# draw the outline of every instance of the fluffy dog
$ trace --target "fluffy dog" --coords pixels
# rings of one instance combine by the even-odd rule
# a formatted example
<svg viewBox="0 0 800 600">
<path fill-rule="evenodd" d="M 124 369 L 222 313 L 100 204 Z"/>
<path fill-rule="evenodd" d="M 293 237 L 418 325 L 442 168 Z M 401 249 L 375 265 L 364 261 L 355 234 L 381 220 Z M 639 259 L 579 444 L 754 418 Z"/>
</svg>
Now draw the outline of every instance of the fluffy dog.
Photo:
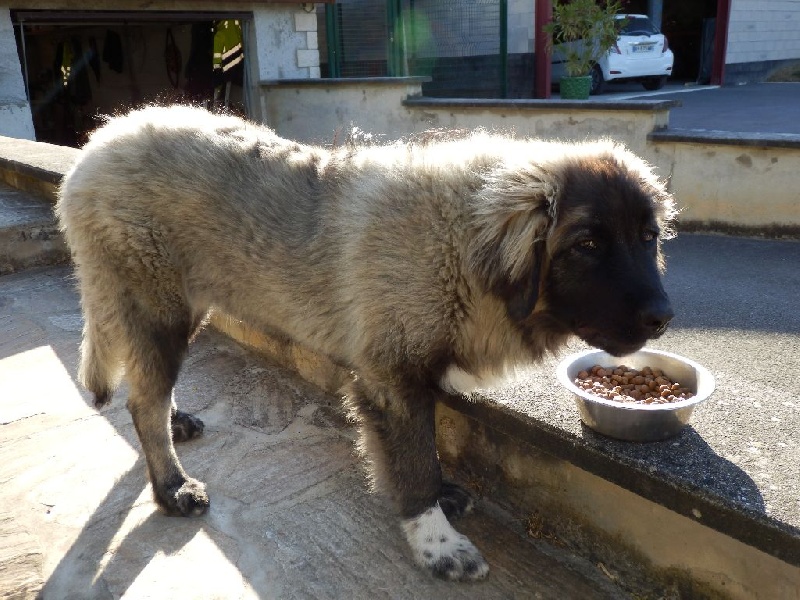
<svg viewBox="0 0 800 600">
<path fill-rule="evenodd" d="M 287 141 L 265 127 L 187 107 L 152 108 L 115 118 L 94 133 L 61 188 L 57 212 L 75 261 L 85 319 L 79 378 L 102 407 L 125 376 L 130 385 L 128 405 L 144 452 L 156 503 L 170 515 L 198 515 L 210 506 L 203 483 L 186 475 L 172 444 L 202 433 L 202 421 L 177 409 L 170 395 L 190 339 L 211 310 L 219 310 L 263 329 L 281 332 L 353 369 L 357 377 L 346 399 L 360 426 L 361 442 L 376 481 L 393 494 L 416 562 L 449 580 L 485 577 L 489 566 L 474 545 L 447 521 L 470 508 L 470 496 L 455 484 L 443 483 L 434 438 L 434 407 L 437 397 L 478 387 L 516 367 L 535 362 L 574 335 L 617 356 L 634 351 L 663 332 L 673 313 L 659 278 L 663 267 L 660 245 L 673 215 L 673 200 L 645 163 L 611 141 L 571 145 L 478 134 L 381 146 L 326 149 Z"/>
</svg>

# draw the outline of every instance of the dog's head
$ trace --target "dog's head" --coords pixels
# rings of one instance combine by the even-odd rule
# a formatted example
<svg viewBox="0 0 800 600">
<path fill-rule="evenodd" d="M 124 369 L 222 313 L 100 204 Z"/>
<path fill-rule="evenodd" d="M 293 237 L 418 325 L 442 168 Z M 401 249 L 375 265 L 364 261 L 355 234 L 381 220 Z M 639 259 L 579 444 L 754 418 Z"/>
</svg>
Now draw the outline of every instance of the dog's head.
<svg viewBox="0 0 800 600">
<path fill-rule="evenodd" d="M 671 235 L 670 222 L 675 213 L 671 197 L 647 164 L 628 151 L 608 141 L 575 145 L 531 144 L 533 159 L 513 159 L 487 173 L 474 215 L 470 263 L 488 289 L 505 300 L 510 318 L 527 330 L 530 336 L 572 334 L 612 354 L 623 355 L 640 349 L 647 340 L 661 335 L 674 314 L 660 279 L 664 264 L 660 241 Z"/>
</svg>

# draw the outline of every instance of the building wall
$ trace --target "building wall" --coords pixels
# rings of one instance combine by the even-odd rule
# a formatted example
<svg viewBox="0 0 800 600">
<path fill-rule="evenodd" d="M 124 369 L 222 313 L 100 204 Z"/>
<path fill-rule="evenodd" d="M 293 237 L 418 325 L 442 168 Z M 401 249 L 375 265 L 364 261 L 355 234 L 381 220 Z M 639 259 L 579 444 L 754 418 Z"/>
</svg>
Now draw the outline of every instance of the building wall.
<svg viewBox="0 0 800 600">
<path fill-rule="evenodd" d="M 769 72 L 787 61 L 800 59 L 800 3 L 796 0 L 732 0 L 728 32 L 725 74 L 725 84 L 745 83 L 763 80 Z"/>
<path fill-rule="evenodd" d="M 22 68 L 18 53 L 8 6 L 0 6 L 0 135 L 33 140 L 35 136 L 30 106 L 27 99 L 22 72 Z"/>
<path fill-rule="evenodd" d="M 252 79 L 247 92 L 252 95 L 248 103 L 250 117 L 259 121 L 266 121 L 269 108 L 267 98 L 259 92 L 259 82 L 272 81 L 283 79 L 297 79 L 320 78 L 320 58 L 317 31 L 318 27 L 316 11 L 306 12 L 301 6 L 283 5 L 269 5 L 253 10 L 252 30 L 248 40 L 246 51 L 251 54 L 249 77 Z"/>
<path fill-rule="evenodd" d="M 258 67 L 258 80 L 294 79 L 299 78 L 320 78 L 320 64 L 317 37 L 317 18 L 315 12 L 306 12 L 300 5 L 264 5 L 253 10 L 253 21 L 256 38 L 256 55 Z"/>
</svg>

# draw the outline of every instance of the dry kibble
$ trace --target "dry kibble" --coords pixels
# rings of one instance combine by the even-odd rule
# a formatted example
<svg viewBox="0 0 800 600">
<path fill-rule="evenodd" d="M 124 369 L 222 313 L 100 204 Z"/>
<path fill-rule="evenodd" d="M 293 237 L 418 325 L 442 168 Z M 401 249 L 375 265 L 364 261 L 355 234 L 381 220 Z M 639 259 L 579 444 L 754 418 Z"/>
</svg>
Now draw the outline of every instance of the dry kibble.
<svg viewBox="0 0 800 600">
<path fill-rule="evenodd" d="M 673 381 L 659 369 L 653 369 L 648 367 L 638 370 L 622 365 L 613 368 L 596 365 L 590 369 L 579 372 L 575 382 L 578 387 L 594 395 L 606 399 L 624 403 L 651 404 L 662 404 L 676 402 L 692 398 L 694 394 L 678 382 Z"/>
</svg>

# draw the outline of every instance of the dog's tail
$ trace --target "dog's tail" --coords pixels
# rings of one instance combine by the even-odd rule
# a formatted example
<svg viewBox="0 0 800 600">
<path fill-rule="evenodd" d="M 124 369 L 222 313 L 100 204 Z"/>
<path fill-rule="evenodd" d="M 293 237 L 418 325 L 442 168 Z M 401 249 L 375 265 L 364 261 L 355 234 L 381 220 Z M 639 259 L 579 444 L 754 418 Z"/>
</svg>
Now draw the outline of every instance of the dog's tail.
<svg viewBox="0 0 800 600">
<path fill-rule="evenodd" d="M 85 315 L 86 319 L 83 332 L 83 339 L 81 345 L 81 357 L 78 373 L 78 377 L 81 384 L 94 395 L 94 404 L 98 409 L 109 403 L 121 380 L 123 365 L 113 345 L 113 338 L 101 322 L 92 317 L 90 312 L 86 310 Z"/>
</svg>

